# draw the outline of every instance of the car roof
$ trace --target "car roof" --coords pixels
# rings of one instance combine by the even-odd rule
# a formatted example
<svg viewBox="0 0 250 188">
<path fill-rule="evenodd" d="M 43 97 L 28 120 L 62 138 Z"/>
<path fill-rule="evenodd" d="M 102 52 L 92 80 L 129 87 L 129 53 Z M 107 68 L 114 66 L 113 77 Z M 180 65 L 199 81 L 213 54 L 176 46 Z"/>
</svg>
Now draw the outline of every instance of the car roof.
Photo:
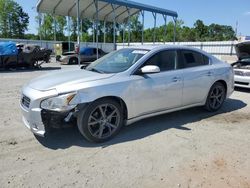
<svg viewBox="0 0 250 188">
<path fill-rule="evenodd" d="M 179 45 L 140 45 L 136 46 L 132 46 L 131 48 L 138 49 L 153 50 L 164 49 L 186 49 L 195 50 L 199 50 L 199 49 L 191 47 Z"/>
<path fill-rule="evenodd" d="M 211 57 L 211 54 L 208 53 L 204 51 L 197 48 L 187 46 L 179 45 L 140 45 L 136 46 L 132 46 L 128 48 L 135 49 L 147 50 L 154 51 L 160 50 L 175 49 L 190 50 L 194 51 L 199 52 L 210 57 Z"/>
<path fill-rule="evenodd" d="M 96 49 L 96 47 L 81 47 L 81 49 L 87 49 L 85 50 L 92 49 Z M 99 47 L 98 49 L 100 49 Z"/>
</svg>

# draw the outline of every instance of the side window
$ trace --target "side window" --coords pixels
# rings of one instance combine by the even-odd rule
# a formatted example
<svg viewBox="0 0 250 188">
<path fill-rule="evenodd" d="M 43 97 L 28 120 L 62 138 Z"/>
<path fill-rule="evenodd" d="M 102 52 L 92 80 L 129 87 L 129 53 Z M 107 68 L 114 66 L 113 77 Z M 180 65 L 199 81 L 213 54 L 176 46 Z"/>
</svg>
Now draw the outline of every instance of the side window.
<svg viewBox="0 0 250 188">
<path fill-rule="evenodd" d="M 162 51 L 154 55 L 146 61 L 146 63 L 142 66 L 150 65 L 154 65 L 159 66 L 159 67 L 161 71 L 175 70 L 177 67 L 177 54 L 175 50 L 164 50 L 166 51 Z"/>
<path fill-rule="evenodd" d="M 210 59 L 205 55 L 203 55 L 203 60 L 205 65 L 209 65 L 210 61 Z"/>
<path fill-rule="evenodd" d="M 182 58 L 184 62 L 184 64 L 186 68 L 200 66 L 204 65 L 208 65 L 209 63 L 209 58 L 206 56 L 198 52 L 193 51 L 189 50 L 183 50 L 181 52 L 182 54 Z"/>
<path fill-rule="evenodd" d="M 160 65 L 159 66 L 161 71 L 175 70 L 177 67 L 177 55 L 175 50 L 167 50 L 169 51 L 164 51 L 160 52 L 160 62 L 159 60 Z"/>
<path fill-rule="evenodd" d="M 160 58 L 159 57 L 159 53 L 156 54 L 149 58 L 143 66 L 150 65 L 154 65 L 159 66 L 158 63 Z"/>
</svg>

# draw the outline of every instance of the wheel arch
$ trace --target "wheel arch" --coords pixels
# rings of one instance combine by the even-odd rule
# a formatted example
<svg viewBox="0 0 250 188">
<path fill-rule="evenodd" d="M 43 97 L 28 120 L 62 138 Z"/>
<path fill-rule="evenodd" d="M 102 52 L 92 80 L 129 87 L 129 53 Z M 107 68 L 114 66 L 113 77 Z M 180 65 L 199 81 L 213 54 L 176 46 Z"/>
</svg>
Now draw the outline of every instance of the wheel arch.
<svg viewBox="0 0 250 188">
<path fill-rule="evenodd" d="M 125 102 L 121 97 L 113 96 L 107 96 L 99 98 L 96 100 L 100 100 L 105 98 L 106 99 L 110 99 L 114 100 L 120 104 L 124 114 L 124 119 L 127 119 L 128 117 L 128 113 L 127 106 Z"/>
<path fill-rule="evenodd" d="M 209 89 L 204 101 L 205 104 L 206 101 L 210 91 L 214 84 L 218 83 L 218 82 L 222 84 L 224 85 L 222 86 L 224 86 L 226 91 L 224 92 L 228 93 L 227 92 L 228 87 L 226 81 L 224 80 L 221 79 L 217 80 L 214 82 L 213 83 Z"/>
<path fill-rule="evenodd" d="M 228 87 L 226 81 L 221 79 L 222 80 L 216 80 L 218 81 L 214 82 L 213 86 L 215 83 L 221 83 L 225 88 L 227 94 Z"/>
<path fill-rule="evenodd" d="M 128 119 L 128 111 L 127 106 L 125 102 L 121 97 L 115 96 L 104 96 L 99 98 L 98 98 L 92 101 L 88 102 L 88 104 L 92 103 L 96 101 L 106 99 L 110 99 L 115 101 L 120 104 L 121 107 L 123 111 L 124 118 L 125 120 Z M 85 107 L 85 105 L 82 106 Z"/>
</svg>

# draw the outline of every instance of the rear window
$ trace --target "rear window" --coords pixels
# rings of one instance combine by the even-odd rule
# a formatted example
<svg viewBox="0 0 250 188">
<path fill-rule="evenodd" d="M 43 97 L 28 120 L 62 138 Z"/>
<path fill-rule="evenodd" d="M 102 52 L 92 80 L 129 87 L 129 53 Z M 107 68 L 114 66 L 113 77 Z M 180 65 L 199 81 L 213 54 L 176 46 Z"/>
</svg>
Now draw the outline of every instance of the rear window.
<svg viewBox="0 0 250 188">
<path fill-rule="evenodd" d="M 186 68 L 199 66 L 208 65 L 209 63 L 209 58 L 203 54 L 201 53 L 189 50 L 183 50 L 181 51 L 183 62 L 184 60 L 184 64 Z"/>
</svg>

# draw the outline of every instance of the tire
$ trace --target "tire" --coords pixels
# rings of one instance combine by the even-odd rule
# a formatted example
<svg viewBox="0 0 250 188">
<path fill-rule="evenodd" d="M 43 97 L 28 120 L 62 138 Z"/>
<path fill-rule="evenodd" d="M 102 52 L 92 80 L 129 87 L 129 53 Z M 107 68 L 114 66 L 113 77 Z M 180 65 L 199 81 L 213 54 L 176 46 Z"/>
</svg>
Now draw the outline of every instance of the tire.
<svg viewBox="0 0 250 188">
<path fill-rule="evenodd" d="M 225 100 L 226 96 L 226 90 L 225 86 L 221 83 L 220 82 L 216 82 L 211 88 L 208 94 L 206 102 L 205 107 L 206 110 L 212 112 L 218 111 L 222 106 Z"/>
<path fill-rule="evenodd" d="M 61 57 L 60 55 L 56 55 L 56 61 L 60 61 Z"/>
<path fill-rule="evenodd" d="M 69 65 L 78 64 L 78 58 L 74 57 L 73 57 L 69 59 L 69 64 L 68 62 Z"/>
<path fill-rule="evenodd" d="M 116 136 L 122 127 L 124 122 L 124 118 L 122 109 L 119 103 L 111 99 L 106 98 L 108 99 L 102 99 L 95 101 L 90 104 L 85 108 L 81 110 L 79 114 L 78 113 L 77 122 L 78 128 L 81 134 L 89 141 L 97 143 L 101 143 L 109 140 Z"/>
</svg>

